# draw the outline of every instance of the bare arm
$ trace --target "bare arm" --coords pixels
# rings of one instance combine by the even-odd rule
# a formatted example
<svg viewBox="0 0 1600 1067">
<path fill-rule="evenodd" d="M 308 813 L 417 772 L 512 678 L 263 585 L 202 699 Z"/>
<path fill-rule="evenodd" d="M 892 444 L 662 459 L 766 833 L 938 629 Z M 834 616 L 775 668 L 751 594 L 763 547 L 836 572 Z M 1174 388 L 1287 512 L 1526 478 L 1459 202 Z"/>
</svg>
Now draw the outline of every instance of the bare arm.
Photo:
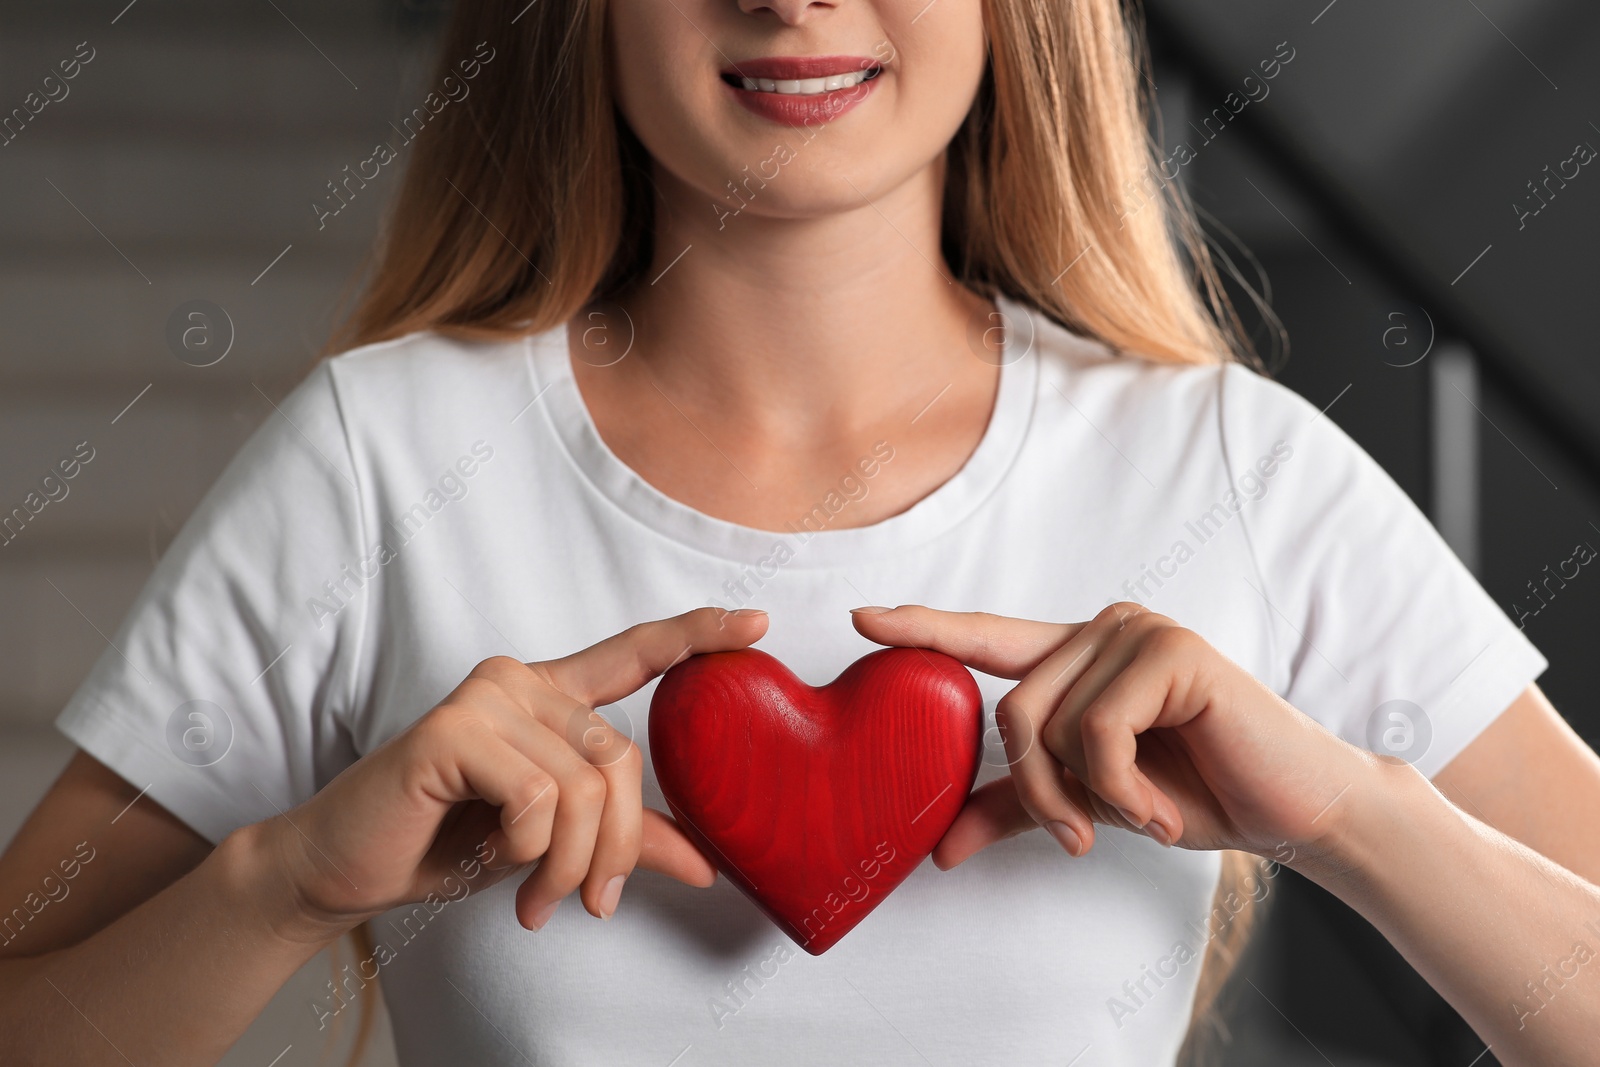
<svg viewBox="0 0 1600 1067">
<path fill-rule="evenodd" d="M 1137 830 L 1162 843 L 1201 849 L 1235 848 L 1278 859 L 1328 888 L 1373 923 L 1458 1010 L 1507 1066 L 1591 1063 L 1600 1003 L 1600 886 L 1600 834 L 1589 815 L 1600 801 L 1600 762 L 1532 686 L 1440 775 L 1440 785 L 1482 816 L 1469 815 L 1411 766 L 1357 750 L 1299 712 L 1193 633 L 1137 604 L 1119 604 L 1087 623 L 1053 624 L 908 607 L 857 614 L 856 629 L 878 642 L 937 648 L 991 674 L 1020 680 L 995 709 L 1012 761 L 1012 777 L 979 788 L 933 855 L 941 867 L 953 866 L 994 841 L 1032 825 L 1047 825 L 1073 856 L 1092 848 L 1096 823 Z"/>
<path fill-rule="evenodd" d="M 273 874 L 262 869 L 249 827 L 216 848 L 158 805 L 89 756 L 79 752 L 0 858 L 0 900 L 21 911 L 8 911 L 0 954 L 0 1031 L 8 1064 L 173 1062 L 175 1028 L 184 1031 L 185 1062 L 216 1062 L 282 984 L 332 937 L 295 939 L 285 918 L 262 912 L 260 888 Z"/>
<path fill-rule="evenodd" d="M 1600 821 L 1579 814 L 1600 811 L 1600 757 L 1573 731 L 1537 686 L 1533 684 L 1433 779 L 1440 791 L 1462 810 L 1592 882 L 1600 885 Z"/>
<path fill-rule="evenodd" d="M 1456 807 L 1410 766 L 1379 763 L 1340 802 L 1348 805 L 1328 851 L 1292 865 L 1364 915 L 1471 1024 L 1502 1064 L 1582 1064 L 1592 1052 L 1600 1000 L 1600 887 Z"/>
<path fill-rule="evenodd" d="M 1563 720 L 1537 686 L 1531 686 L 1433 780 L 1442 798 L 1401 768 L 1392 788 L 1410 801 L 1358 816 L 1377 830 L 1353 835 L 1349 871 L 1317 879 L 1370 918 L 1431 982 L 1466 1014 L 1503 1062 L 1516 1062 L 1520 1053 L 1540 1061 L 1540 1031 L 1600 1025 L 1600 872 L 1600 823 L 1582 814 L 1600 810 L 1600 759 Z M 1476 893 L 1442 892 L 1437 887 L 1476 886 Z M 1462 1005 L 1475 1000 L 1479 1010 L 1469 1013 Z"/>
<path fill-rule="evenodd" d="M 642 867 L 699 887 L 711 884 L 716 871 L 666 815 L 641 807 L 641 752 L 591 710 L 631 694 L 686 653 L 742 648 L 765 632 L 765 616 L 701 610 L 639 626 L 568 657 L 531 665 L 497 657 L 481 664 L 444 701 L 288 813 L 234 831 L 215 848 L 91 757 L 79 753 L 0 859 L 0 906 L 22 908 L 0 934 L 0 1061 L 8 1065 L 157 1063 L 177 1067 L 215 1063 L 283 983 L 320 949 L 371 916 L 439 891 L 455 899 L 537 866 L 517 889 L 516 914 L 529 931 L 540 928 L 560 901 L 576 892 L 592 916 L 610 917 L 627 877 Z"/>
</svg>

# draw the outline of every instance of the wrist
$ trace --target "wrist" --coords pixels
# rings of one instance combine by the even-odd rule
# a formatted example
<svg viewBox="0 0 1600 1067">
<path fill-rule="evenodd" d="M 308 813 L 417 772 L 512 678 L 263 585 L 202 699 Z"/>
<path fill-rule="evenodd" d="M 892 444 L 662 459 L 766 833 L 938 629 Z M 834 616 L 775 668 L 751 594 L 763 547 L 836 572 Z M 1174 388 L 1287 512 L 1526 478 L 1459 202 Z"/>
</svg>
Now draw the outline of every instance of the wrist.
<svg viewBox="0 0 1600 1067">
<path fill-rule="evenodd" d="M 1371 885 L 1401 856 L 1411 853 L 1417 843 L 1434 837 L 1433 820 L 1446 803 L 1423 774 L 1405 762 L 1362 753 L 1360 768 L 1349 785 L 1321 817 L 1328 827 L 1312 845 L 1300 850 L 1288 866 L 1337 895 L 1347 898 L 1357 887 Z"/>
<path fill-rule="evenodd" d="M 281 819 L 271 819 L 239 828 L 225 838 L 213 854 L 230 903 L 282 943 L 307 947 L 311 955 L 335 941 L 360 921 L 323 913 L 311 906 L 295 880 L 291 866 L 291 853 L 283 847 Z"/>
</svg>

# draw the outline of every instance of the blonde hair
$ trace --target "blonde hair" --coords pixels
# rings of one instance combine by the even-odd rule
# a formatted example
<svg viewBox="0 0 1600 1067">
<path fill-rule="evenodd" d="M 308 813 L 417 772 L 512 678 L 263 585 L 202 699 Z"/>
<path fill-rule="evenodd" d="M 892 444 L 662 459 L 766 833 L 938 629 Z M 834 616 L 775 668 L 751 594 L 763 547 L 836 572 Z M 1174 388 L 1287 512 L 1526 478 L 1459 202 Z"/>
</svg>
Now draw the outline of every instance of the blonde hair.
<svg viewBox="0 0 1600 1067">
<path fill-rule="evenodd" d="M 943 226 L 943 250 L 956 278 L 983 295 L 1005 294 L 1122 353 L 1159 362 L 1202 363 L 1254 357 L 1184 193 L 1162 175 L 1146 123 L 1144 36 L 1115 0 L 983 0 L 990 41 L 989 63 L 970 113 L 949 147 Z M 654 208 L 647 152 L 614 112 L 605 42 L 605 0 L 549 0 L 526 10 L 512 36 L 503 34 L 510 5 L 489 0 L 459 0 L 445 38 L 440 77 L 484 40 L 496 51 L 465 97 L 444 110 L 415 144 L 364 295 L 326 347 L 330 352 L 426 330 L 467 338 L 507 339 L 556 326 L 591 302 L 619 295 L 639 279 L 652 261 Z"/>
<path fill-rule="evenodd" d="M 1182 190 L 1162 174 L 1147 122 L 1152 103 L 1143 78 L 1149 62 L 1139 12 L 1112 0 L 983 0 L 990 58 L 972 108 L 948 148 L 941 245 L 955 278 L 982 295 L 1004 294 L 1125 355 L 1165 363 L 1259 362 L 1225 290 L 1194 212 Z M 564 323 L 589 303 L 618 296 L 645 275 L 653 253 L 654 206 L 647 152 L 614 111 L 608 61 L 605 0 L 547 0 L 524 9 L 510 35 L 506 31 L 515 2 L 457 0 L 441 51 L 440 79 L 485 40 L 496 49 L 465 96 L 441 112 L 417 140 L 358 304 L 328 342 L 327 354 L 424 330 L 471 339 L 511 339 Z M 1208 946 L 1195 1005 L 1197 1020 L 1211 1008 L 1247 922 L 1236 921 Z M 1231 854 L 1225 861 L 1221 893 L 1246 873 L 1250 860 Z"/>
</svg>

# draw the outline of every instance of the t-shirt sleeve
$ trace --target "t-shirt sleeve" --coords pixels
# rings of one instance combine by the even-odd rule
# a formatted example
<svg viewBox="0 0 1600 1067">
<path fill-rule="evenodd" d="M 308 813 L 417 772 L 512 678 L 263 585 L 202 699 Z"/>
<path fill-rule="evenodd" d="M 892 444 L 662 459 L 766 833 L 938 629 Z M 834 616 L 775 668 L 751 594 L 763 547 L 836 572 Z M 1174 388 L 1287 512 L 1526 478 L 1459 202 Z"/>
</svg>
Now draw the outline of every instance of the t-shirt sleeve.
<svg viewBox="0 0 1600 1067">
<path fill-rule="evenodd" d="M 1280 673 L 1269 682 L 1287 701 L 1354 745 L 1406 759 L 1432 778 L 1515 699 L 1548 666 L 1546 659 L 1492 599 L 1403 490 L 1332 418 L 1287 388 L 1235 364 L 1222 375 L 1221 429 L 1227 466 L 1240 488 L 1262 493 L 1240 511 L 1257 570 L 1246 593 L 1268 616 Z"/>
<path fill-rule="evenodd" d="M 348 730 L 365 608 L 358 581 L 350 580 L 363 542 L 360 496 L 330 364 L 325 362 L 269 413 L 180 531 L 88 676 L 55 721 L 65 735 L 215 844 L 238 826 L 261 820 L 305 800 L 355 757 Z"/>
</svg>

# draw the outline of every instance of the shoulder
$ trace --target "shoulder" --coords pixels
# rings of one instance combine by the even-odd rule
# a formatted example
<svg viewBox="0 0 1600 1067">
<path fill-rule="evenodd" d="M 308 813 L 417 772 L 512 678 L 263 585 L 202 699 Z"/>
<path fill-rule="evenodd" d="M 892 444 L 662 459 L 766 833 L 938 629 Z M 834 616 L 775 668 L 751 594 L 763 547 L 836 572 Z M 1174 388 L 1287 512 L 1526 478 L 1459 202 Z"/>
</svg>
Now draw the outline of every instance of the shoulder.
<svg viewBox="0 0 1600 1067">
<path fill-rule="evenodd" d="M 356 404 L 363 413 L 407 412 L 417 408 L 448 409 L 455 404 L 468 403 L 481 406 L 483 400 L 497 398 L 509 404 L 513 398 L 504 393 L 507 385 L 527 384 L 527 337 L 481 341 L 458 338 L 432 331 L 422 331 L 355 348 L 325 360 L 312 376 L 322 375 L 341 403 Z"/>
<path fill-rule="evenodd" d="M 1081 450 L 1086 434 L 1114 447 L 1126 462 L 1154 485 L 1175 488 L 1209 481 L 1225 462 L 1223 423 L 1225 397 L 1240 389 L 1258 390 L 1261 386 L 1292 399 L 1293 393 L 1236 363 L 1172 364 L 1119 352 L 1099 341 L 1066 328 L 1040 312 L 1032 314 L 1031 344 L 1038 362 L 1038 422 L 1041 436 L 1067 450 Z"/>
<path fill-rule="evenodd" d="M 1174 416 L 1181 422 L 1196 422 L 1215 418 L 1219 396 L 1231 364 L 1173 364 L 1119 352 L 1098 340 L 1065 327 L 1037 309 L 1029 316 L 1028 336 L 1018 338 L 1018 343 L 1033 350 L 1039 362 L 1040 392 L 1046 400 L 1065 401 L 1087 415 L 1094 411 L 1120 422 L 1138 423 L 1146 428 L 1170 424 Z"/>
<path fill-rule="evenodd" d="M 1208 460 L 1234 472 L 1254 465 L 1258 458 L 1306 447 L 1324 464 L 1346 465 L 1371 460 L 1320 408 L 1290 388 L 1247 365 L 1231 359 L 1208 364 L 1172 364 L 1117 352 L 1100 342 L 1064 328 L 1041 313 L 1033 313 L 1033 341 L 1040 363 L 1041 406 L 1066 403 L 1112 442 L 1140 452 L 1151 466 L 1161 466 L 1166 455 L 1178 463 L 1168 473 L 1193 475 L 1197 464 Z"/>
<path fill-rule="evenodd" d="M 1204 364 L 1174 364 L 1115 351 L 1101 342 L 1065 328 L 1042 313 L 1033 312 L 1033 341 L 1041 362 L 1044 389 L 1060 391 L 1076 403 L 1082 399 L 1128 415 L 1149 419 L 1171 417 L 1184 421 L 1210 420 L 1220 430 L 1219 419 L 1231 424 L 1286 428 L 1316 416 L 1318 410 L 1300 395 L 1265 374 L 1231 358 Z"/>
<path fill-rule="evenodd" d="M 470 450 L 474 444 L 490 448 L 520 428 L 513 423 L 535 396 L 528 358 L 529 337 L 487 341 L 464 340 L 428 330 L 350 350 L 325 360 L 302 386 L 319 391 L 335 411 L 344 441 L 361 476 L 383 481 L 387 477 L 409 477 L 419 463 L 429 469 Z"/>
</svg>

